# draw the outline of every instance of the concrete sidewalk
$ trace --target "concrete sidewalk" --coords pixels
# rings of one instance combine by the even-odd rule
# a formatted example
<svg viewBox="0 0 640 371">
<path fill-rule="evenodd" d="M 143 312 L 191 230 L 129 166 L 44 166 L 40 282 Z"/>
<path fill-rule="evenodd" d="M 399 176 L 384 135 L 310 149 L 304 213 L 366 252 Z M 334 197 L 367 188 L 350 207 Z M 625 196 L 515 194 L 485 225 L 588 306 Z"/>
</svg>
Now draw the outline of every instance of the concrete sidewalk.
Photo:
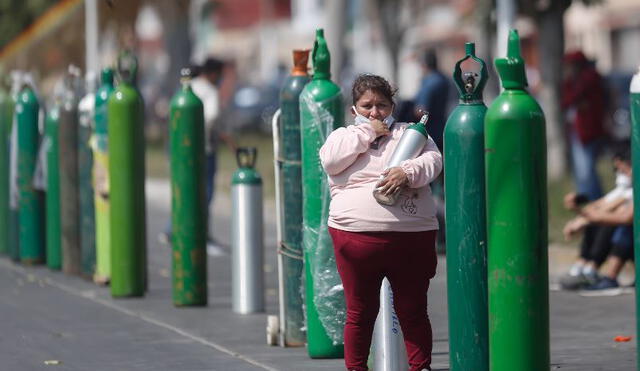
<svg viewBox="0 0 640 371">
<path fill-rule="evenodd" d="M 44 267 L 24 267 L 16 265 L 4 258 L 0 260 L 0 333 L 6 334 L 0 340 L 0 370 L 40 370 L 44 369 L 75 370 L 307 370 L 343 370 L 343 360 L 310 360 L 304 348 L 279 348 L 266 345 L 266 314 L 242 316 L 231 312 L 230 259 L 228 248 L 230 228 L 229 220 L 231 205 L 228 199 L 218 197 L 214 204 L 215 237 L 225 246 L 218 254 L 209 257 L 209 306 L 205 308 L 174 308 L 171 302 L 170 248 L 158 243 L 156 237 L 166 222 L 169 210 L 169 182 L 151 179 L 147 183 L 147 220 L 149 263 L 149 293 L 142 299 L 112 299 L 108 288 L 96 286 L 90 282 L 51 271 Z M 626 371 L 635 369 L 635 304 L 633 295 L 593 298 L 586 298 L 568 292 L 550 292 L 552 370 L 589 370 Z M 442 256 L 439 261 L 438 273 L 430 288 L 430 314 L 434 329 L 434 370 L 448 370 L 448 345 L 445 260 Z M 275 243 L 275 227 L 273 218 L 265 218 L 265 258 L 267 314 L 277 314 L 277 281 Z M 563 273 L 567 265 L 557 260 L 572 261 L 570 254 L 553 246 L 550 250 L 552 274 Z M 617 343 L 612 340 L 617 335 L 634 336 L 631 342 Z M 275 215 L 274 204 L 266 202 L 264 215 Z M 61 361 L 59 366 L 44 366 L 47 360 Z"/>
</svg>

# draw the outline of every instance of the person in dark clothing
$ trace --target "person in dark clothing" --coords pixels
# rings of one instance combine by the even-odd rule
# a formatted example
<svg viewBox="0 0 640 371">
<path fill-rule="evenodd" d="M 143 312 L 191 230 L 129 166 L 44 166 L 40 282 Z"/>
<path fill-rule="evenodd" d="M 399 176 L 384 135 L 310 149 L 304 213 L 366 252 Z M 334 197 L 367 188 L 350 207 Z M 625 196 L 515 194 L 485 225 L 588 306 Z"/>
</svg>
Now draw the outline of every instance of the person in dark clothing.
<svg viewBox="0 0 640 371">
<path fill-rule="evenodd" d="M 562 87 L 562 106 L 569 124 L 569 135 L 575 182 L 578 193 L 585 195 L 592 201 L 602 196 L 602 190 L 596 168 L 597 159 L 605 137 L 604 121 L 605 115 L 605 92 L 601 76 L 581 51 L 575 51 L 564 56 L 564 79 Z"/>
<path fill-rule="evenodd" d="M 438 61 L 436 53 L 433 49 L 429 49 L 425 53 L 423 61 L 424 76 L 414 103 L 414 108 L 416 120 L 422 116 L 421 111 L 428 111 L 430 116 L 427 128 L 428 133 L 432 138 L 440 151 L 443 151 L 443 133 L 447 117 L 447 106 L 449 94 L 449 84 L 446 78 L 438 69 Z"/>
</svg>

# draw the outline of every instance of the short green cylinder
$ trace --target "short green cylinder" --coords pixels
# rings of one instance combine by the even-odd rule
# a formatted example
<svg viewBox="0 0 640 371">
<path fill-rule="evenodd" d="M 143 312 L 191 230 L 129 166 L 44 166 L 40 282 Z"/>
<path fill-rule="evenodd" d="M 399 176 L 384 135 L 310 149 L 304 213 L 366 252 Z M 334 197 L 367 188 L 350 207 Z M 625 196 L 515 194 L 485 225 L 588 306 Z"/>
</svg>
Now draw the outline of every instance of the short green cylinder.
<svg viewBox="0 0 640 371">
<path fill-rule="evenodd" d="M 110 211 L 111 231 L 111 294 L 115 297 L 143 296 L 146 289 L 146 237 L 144 176 L 145 172 L 144 153 L 144 126 L 142 97 L 133 84 L 134 79 L 122 79 L 108 100 L 109 179 L 111 207 Z"/>
<path fill-rule="evenodd" d="M 38 128 L 39 106 L 38 100 L 32 88 L 26 85 L 19 94 L 16 106 L 16 120 L 18 132 L 18 170 L 19 204 L 20 262 L 27 264 L 43 263 L 45 258 L 44 231 L 44 217 L 43 194 L 34 188 L 34 177 L 37 161 L 40 138 Z"/>
<path fill-rule="evenodd" d="M 88 279 L 92 279 L 95 272 L 96 262 L 95 212 L 94 201 L 94 193 L 92 177 L 93 167 L 93 152 L 90 145 L 94 125 L 95 93 L 92 91 L 94 82 L 87 83 L 88 93 L 80 100 L 78 109 L 79 113 L 78 138 L 77 148 L 78 162 L 79 215 L 82 276 Z"/>
<path fill-rule="evenodd" d="M 93 183 L 94 189 L 96 256 L 96 269 L 93 281 L 102 284 L 109 282 L 111 274 L 110 213 L 109 188 L 108 135 L 107 101 L 114 89 L 113 80 L 113 72 L 111 68 L 104 68 L 101 75 L 101 84 L 96 92 L 94 113 L 95 126 L 93 148 Z"/>
<path fill-rule="evenodd" d="M 47 114 L 45 125 L 45 136 L 49 144 L 47 150 L 47 181 L 46 204 L 46 256 L 47 266 L 53 270 L 60 270 L 62 266 L 61 239 L 60 198 L 59 150 L 58 136 L 59 120 L 59 105 L 54 105 Z"/>
<path fill-rule="evenodd" d="M 4 88 L 2 82 L 0 82 L 0 255 L 8 254 L 9 250 L 9 217 L 10 213 L 9 202 L 10 198 L 9 185 L 9 159 L 10 155 L 9 150 L 10 131 L 12 116 L 12 104 L 10 95 Z"/>
<path fill-rule="evenodd" d="M 204 114 L 202 102 L 193 92 L 186 77 L 182 87 L 172 98 L 170 112 L 170 144 L 172 207 L 172 263 L 173 303 L 177 306 L 203 306 L 207 304 L 207 259 L 206 246 L 207 224 L 207 206 L 205 192 Z"/>
<path fill-rule="evenodd" d="M 58 133 L 58 149 L 60 192 L 60 199 L 62 263 L 62 271 L 67 274 L 79 275 L 81 271 L 81 260 L 79 215 L 77 144 L 78 140 L 78 99 L 73 86 L 76 77 L 69 75 L 66 82 L 66 90 L 60 107 Z"/>
</svg>

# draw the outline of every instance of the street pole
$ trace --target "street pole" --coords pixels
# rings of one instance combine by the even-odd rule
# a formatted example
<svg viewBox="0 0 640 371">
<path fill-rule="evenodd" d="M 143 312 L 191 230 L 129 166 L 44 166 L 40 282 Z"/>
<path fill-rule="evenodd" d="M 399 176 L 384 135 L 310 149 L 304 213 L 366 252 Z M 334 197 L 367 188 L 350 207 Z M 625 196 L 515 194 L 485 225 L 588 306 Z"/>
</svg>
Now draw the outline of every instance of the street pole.
<svg viewBox="0 0 640 371">
<path fill-rule="evenodd" d="M 514 26 L 516 15 L 516 7 L 515 0 L 496 0 L 496 21 L 497 25 L 496 40 L 496 55 L 502 56 L 507 54 L 507 41 L 509 37 L 509 32 Z"/>
<path fill-rule="evenodd" d="M 97 0 L 85 0 L 85 53 L 86 51 L 85 68 L 86 72 L 97 73 L 99 69 L 98 54 L 98 40 L 99 24 Z"/>
</svg>

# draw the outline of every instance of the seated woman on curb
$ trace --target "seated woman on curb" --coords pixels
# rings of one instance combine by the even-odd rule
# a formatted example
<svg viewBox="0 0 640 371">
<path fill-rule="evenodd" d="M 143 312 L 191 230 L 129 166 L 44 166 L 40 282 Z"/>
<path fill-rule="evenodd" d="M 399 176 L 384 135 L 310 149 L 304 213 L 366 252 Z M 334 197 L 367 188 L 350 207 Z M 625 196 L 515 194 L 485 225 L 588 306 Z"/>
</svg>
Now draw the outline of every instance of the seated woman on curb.
<svg viewBox="0 0 640 371">
<path fill-rule="evenodd" d="M 392 116 L 395 92 L 384 78 L 374 75 L 360 75 L 354 82 L 352 90 L 354 125 L 338 129 L 331 133 L 320 150 L 321 163 L 329 178 L 331 198 L 328 226 L 334 245 L 337 267 L 343 283 L 347 308 L 347 317 L 344 330 L 345 350 L 345 363 L 348 370 L 366 371 L 373 329 L 379 308 L 379 294 L 383 278 L 387 277 L 393 290 L 394 304 L 403 333 L 411 371 L 431 370 L 432 331 L 427 312 L 427 293 L 430 280 L 435 275 L 437 260 L 435 249 L 435 238 L 438 227 L 434 202 L 429 185 L 442 170 L 442 157 L 431 137 L 419 157 L 402 162 L 400 166 L 384 170 L 408 123 L 395 123 Z M 371 194 L 382 176 L 385 178 L 378 185 L 383 193 L 390 194 L 401 188 L 398 202 L 393 206 L 380 205 Z"/>
<path fill-rule="evenodd" d="M 595 250 L 601 250 L 601 259 L 587 259 L 582 246 L 581 258 L 573 265 L 591 270 L 590 279 L 571 278 L 571 273 L 561 280 L 561 285 L 567 289 L 575 289 L 582 288 L 593 291 L 609 289 L 618 287 L 617 277 L 626 261 L 633 258 L 633 241 L 632 234 L 633 212 L 633 190 L 631 186 L 631 167 L 629 150 L 626 149 L 615 154 L 613 160 L 617 172 L 616 179 L 616 187 L 605 196 L 577 210 L 580 214 L 567 223 L 564 229 L 564 233 L 567 240 L 580 231 L 585 230 L 585 240 L 589 228 L 595 228 L 597 232 L 593 245 Z M 611 251 L 609 260 L 611 264 L 607 273 L 601 277 L 596 273 L 603 261 Z"/>
</svg>

